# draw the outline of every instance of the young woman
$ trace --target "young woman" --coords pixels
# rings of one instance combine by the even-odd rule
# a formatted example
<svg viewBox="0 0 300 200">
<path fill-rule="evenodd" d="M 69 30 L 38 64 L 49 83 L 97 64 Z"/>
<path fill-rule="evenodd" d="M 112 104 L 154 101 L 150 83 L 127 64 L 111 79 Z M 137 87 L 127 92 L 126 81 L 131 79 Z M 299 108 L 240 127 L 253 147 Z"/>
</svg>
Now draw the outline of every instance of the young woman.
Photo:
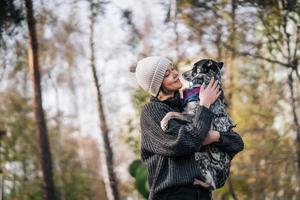
<svg viewBox="0 0 300 200">
<path fill-rule="evenodd" d="M 199 94 L 200 104 L 192 123 L 183 123 L 174 119 L 170 121 L 168 130 L 164 132 L 161 128 L 160 123 L 164 116 L 169 112 L 181 112 L 181 101 L 179 90 L 182 86 L 178 73 L 173 67 L 171 61 L 162 57 L 153 56 L 145 58 L 139 61 L 135 69 L 137 82 L 140 86 L 152 96 L 149 103 L 145 105 L 142 111 L 140 122 L 141 128 L 141 157 L 148 171 L 148 180 L 150 188 L 149 200 L 162 200 L 166 199 L 175 200 L 200 200 L 211 199 L 211 192 L 205 188 L 193 184 L 195 179 L 200 176 L 195 160 L 194 153 L 200 150 L 201 146 L 214 143 L 222 150 L 226 152 L 233 158 L 234 155 L 243 149 L 244 144 L 240 136 L 234 132 L 229 132 L 223 135 L 216 131 L 209 130 L 214 115 L 209 109 L 210 105 L 217 99 L 220 94 L 219 87 L 216 81 L 212 80 L 206 88 L 202 86 Z"/>
</svg>

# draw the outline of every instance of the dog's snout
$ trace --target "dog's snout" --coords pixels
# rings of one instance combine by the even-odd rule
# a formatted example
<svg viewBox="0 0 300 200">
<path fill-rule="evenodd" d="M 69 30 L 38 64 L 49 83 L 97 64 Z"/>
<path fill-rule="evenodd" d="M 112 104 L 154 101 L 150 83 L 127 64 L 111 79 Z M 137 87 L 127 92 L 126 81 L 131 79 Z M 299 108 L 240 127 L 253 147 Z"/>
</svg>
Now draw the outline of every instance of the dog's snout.
<svg viewBox="0 0 300 200">
<path fill-rule="evenodd" d="M 192 77 L 192 71 L 190 70 L 188 71 L 187 71 L 183 73 L 182 74 L 183 78 L 188 81 L 191 81 Z"/>
</svg>

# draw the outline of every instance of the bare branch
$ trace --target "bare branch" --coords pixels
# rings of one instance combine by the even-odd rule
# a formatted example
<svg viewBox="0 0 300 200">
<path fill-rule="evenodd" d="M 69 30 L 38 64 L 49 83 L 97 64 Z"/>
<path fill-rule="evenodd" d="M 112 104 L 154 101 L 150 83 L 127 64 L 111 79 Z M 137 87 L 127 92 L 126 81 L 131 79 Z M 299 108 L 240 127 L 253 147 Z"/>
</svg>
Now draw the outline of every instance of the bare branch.
<svg viewBox="0 0 300 200">
<path fill-rule="evenodd" d="M 241 52 L 236 50 L 232 47 L 224 43 L 223 42 L 224 48 L 225 46 L 228 50 L 233 51 L 239 55 L 244 56 L 248 56 L 262 60 L 264 60 L 271 63 L 275 64 L 279 64 L 280 65 L 288 68 L 291 67 L 292 69 L 293 65 L 292 64 L 280 62 L 281 61 L 271 59 L 269 58 L 264 57 L 260 55 L 254 54 L 252 54 L 248 52 Z"/>
<path fill-rule="evenodd" d="M 283 26 L 283 30 L 286 37 L 286 40 L 285 40 L 287 47 L 288 53 L 288 57 L 287 57 L 289 64 L 291 61 L 291 56 L 290 41 L 290 33 L 287 32 L 287 23 L 288 13 L 287 11 L 284 15 Z"/>
<path fill-rule="evenodd" d="M 259 16 L 260 18 L 262 23 L 265 28 L 266 32 L 266 35 L 268 39 L 268 42 L 273 43 L 276 45 L 277 49 L 281 49 L 280 44 L 278 39 L 274 38 L 274 34 L 272 30 L 269 30 L 268 26 L 265 20 L 264 19 L 264 13 L 261 13 L 260 11 Z M 284 57 L 284 53 L 282 53 L 283 55 Z"/>
<path fill-rule="evenodd" d="M 298 48 L 299 50 L 300 46 L 299 43 L 300 45 L 300 25 L 297 26 L 296 36 L 295 49 L 294 50 L 293 59 L 296 59 Z M 299 45 L 299 48 L 298 46 Z"/>
</svg>

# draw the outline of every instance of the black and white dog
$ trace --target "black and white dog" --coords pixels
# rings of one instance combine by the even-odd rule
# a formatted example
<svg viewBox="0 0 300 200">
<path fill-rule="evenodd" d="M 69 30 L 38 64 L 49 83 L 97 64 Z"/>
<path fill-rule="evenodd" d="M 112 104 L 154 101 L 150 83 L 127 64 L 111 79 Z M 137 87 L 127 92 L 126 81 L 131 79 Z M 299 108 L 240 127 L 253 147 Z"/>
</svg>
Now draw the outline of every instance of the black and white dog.
<svg viewBox="0 0 300 200">
<path fill-rule="evenodd" d="M 183 91 L 184 95 L 184 112 L 180 113 L 174 112 L 168 112 L 161 122 L 161 127 L 163 130 L 167 130 L 169 120 L 174 119 L 185 121 L 191 121 L 199 104 L 199 89 L 202 84 L 208 85 L 212 77 L 217 81 L 222 92 L 219 98 L 210 106 L 210 110 L 216 115 L 212 122 L 210 129 L 218 131 L 222 134 L 226 134 L 226 132 L 231 131 L 235 126 L 227 112 L 223 88 L 222 89 L 221 70 L 223 66 L 223 62 L 217 62 L 210 59 L 202 59 L 194 64 L 192 69 L 182 74 L 185 80 L 189 81 L 190 86 Z M 214 144 L 204 146 L 200 152 L 195 152 L 195 157 L 197 164 L 202 176 L 195 180 L 194 184 L 199 184 L 212 190 L 222 187 L 225 183 L 230 171 L 230 162 L 231 160 L 228 154 L 218 149 Z"/>
</svg>

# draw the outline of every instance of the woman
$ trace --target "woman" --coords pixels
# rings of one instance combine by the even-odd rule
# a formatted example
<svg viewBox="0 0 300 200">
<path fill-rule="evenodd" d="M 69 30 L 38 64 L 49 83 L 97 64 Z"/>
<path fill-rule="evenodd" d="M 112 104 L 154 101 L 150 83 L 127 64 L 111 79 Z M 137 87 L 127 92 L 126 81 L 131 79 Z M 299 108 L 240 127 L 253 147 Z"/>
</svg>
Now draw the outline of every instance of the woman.
<svg viewBox="0 0 300 200">
<path fill-rule="evenodd" d="M 170 121 L 168 130 L 164 132 L 161 128 L 160 122 L 168 112 L 181 112 L 181 101 L 179 90 L 182 86 L 178 73 L 173 67 L 171 61 L 162 57 L 153 56 L 145 58 L 139 61 L 135 69 L 137 82 L 140 86 L 152 96 L 150 100 L 143 108 L 140 121 L 141 127 L 141 156 L 148 172 L 148 179 L 150 190 L 149 200 L 164 199 L 180 199 L 182 200 L 211 199 L 211 192 L 204 188 L 194 184 L 195 179 L 200 176 L 195 160 L 194 153 L 200 150 L 201 146 L 214 143 L 222 150 L 226 152 L 233 158 L 234 155 L 243 149 L 243 142 L 240 136 L 234 132 L 229 132 L 223 135 L 216 131 L 209 130 L 214 115 L 209 109 L 210 105 L 217 99 L 220 94 L 219 87 L 216 81 L 212 80 L 206 88 L 202 86 L 199 93 L 200 105 L 195 115 L 193 123 L 185 123 L 175 120 Z"/>
</svg>

